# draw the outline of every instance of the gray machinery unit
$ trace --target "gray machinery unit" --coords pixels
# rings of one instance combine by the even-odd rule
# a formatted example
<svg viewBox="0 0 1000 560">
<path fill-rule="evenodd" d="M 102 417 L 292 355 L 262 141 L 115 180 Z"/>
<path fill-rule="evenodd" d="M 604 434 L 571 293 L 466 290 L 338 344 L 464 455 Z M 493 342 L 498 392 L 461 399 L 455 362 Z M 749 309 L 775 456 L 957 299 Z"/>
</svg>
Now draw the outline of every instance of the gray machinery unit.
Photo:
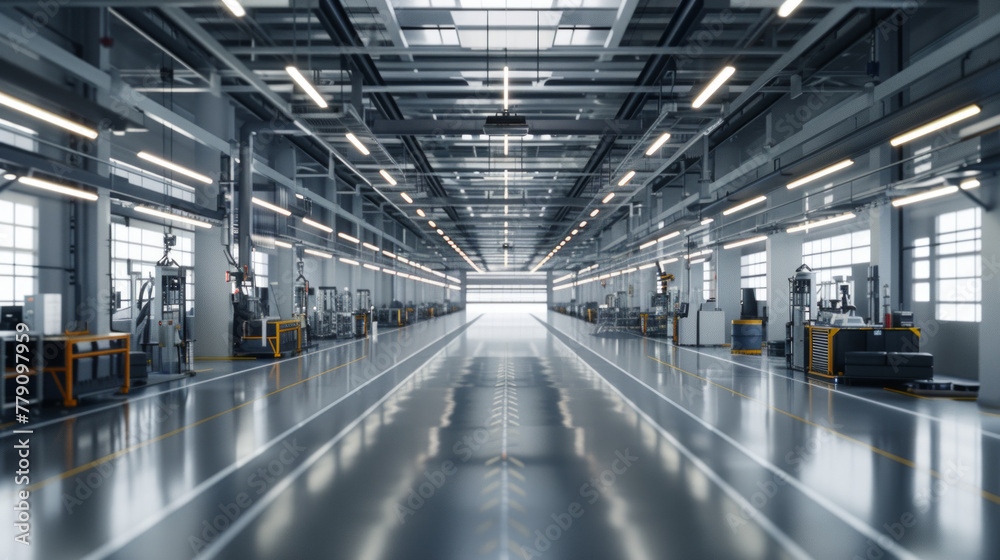
<svg viewBox="0 0 1000 560">
<path fill-rule="evenodd" d="M 371 329 L 372 310 L 370 290 L 366 289 L 359 289 L 356 293 L 356 298 L 355 305 L 356 309 L 355 318 L 355 336 L 362 337 L 367 336 Z"/>
<path fill-rule="evenodd" d="M 350 338 L 354 336 L 354 308 L 352 295 L 349 288 L 345 287 L 341 293 L 337 296 L 337 313 L 336 334 L 337 338 Z"/>
<path fill-rule="evenodd" d="M 164 256 L 156 263 L 153 289 L 149 299 L 151 311 L 148 334 L 155 334 L 155 339 L 148 337 L 144 342 L 150 359 L 152 372 L 163 373 L 189 373 L 193 371 L 193 340 L 190 335 L 190 327 L 187 314 L 188 301 L 187 288 L 190 272 L 189 268 L 179 266 L 170 256 L 170 250 L 176 243 L 176 235 L 164 235 Z"/>
<path fill-rule="evenodd" d="M 810 322 L 816 315 L 816 305 L 813 299 L 813 286 L 815 282 L 815 275 L 809 266 L 803 264 L 796 271 L 794 276 L 789 279 L 789 321 L 786 325 L 786 360 L 789 367 L 799 371 L 805 371 L 808 366 L 807 357 L 807 344 L 806 329 Z"/>
<path fill-rule="evenodd" d="M 310 286 L 309 282 L 304 276 L 304 263 L 300 255 L 297 265 L 298 274 L 293 285 L 293 302 L 292 319 L 300 322 L 301 348 L 307 348 L 312 344 L 313 332 L 315 330 L 317 321 L 314 302 L 315 289 Z"/>
<path fill-rule="evenodd" d="M 318 299 L 318 308 L 314 315 L 315 319 L 313 324 L 312 335 L 316 338 L 323 339 L 336 337 L 338 292 L 336 287 L 328 286 L 322 286 L 318 288 L 317 301 Z"/>
</svg>

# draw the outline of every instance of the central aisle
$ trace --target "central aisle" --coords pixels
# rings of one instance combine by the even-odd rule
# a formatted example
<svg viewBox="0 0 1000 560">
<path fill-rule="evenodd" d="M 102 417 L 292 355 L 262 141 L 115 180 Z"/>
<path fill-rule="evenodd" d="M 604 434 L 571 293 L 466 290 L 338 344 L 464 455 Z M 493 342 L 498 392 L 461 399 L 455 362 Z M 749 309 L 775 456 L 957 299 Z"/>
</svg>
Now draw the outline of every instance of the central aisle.
<svg viewBox="0 0 1000 560">
<path fill-rule="evenodd" d="M 726 516 L 740 507 L 716 490 L 708 478 L 618 396 L 588 367 L 530 315 L 486 315 L 451 343 L 326 453 L 308 460 L 274 499 L 246 512 L 229 537 L 210 550 L 225 558 L 261 557 L 378 559 L 585 558 L 784 558 L 797 556 L 752 522 L 736 531 L 718 532 Z"/>
</svg>

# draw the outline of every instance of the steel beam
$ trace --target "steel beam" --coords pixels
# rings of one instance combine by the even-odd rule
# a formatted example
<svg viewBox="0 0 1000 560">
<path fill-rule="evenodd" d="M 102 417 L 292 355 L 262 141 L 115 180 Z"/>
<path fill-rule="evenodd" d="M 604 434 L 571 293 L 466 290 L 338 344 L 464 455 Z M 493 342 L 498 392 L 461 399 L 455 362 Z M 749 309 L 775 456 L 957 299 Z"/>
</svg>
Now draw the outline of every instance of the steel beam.
<svg viewBox="0 0 1000 560">
<path fill-rule="evenodd" d="M 528 119 L 529 132 L 534 135 L 548 134 L 553 135 L 583 135 L 598 136 L 607 134 L 626 135 L 641 134 L 646 129 L 640 120 L 539 119 Z M 460 119 L 437 120 L 433 119 L 415 119 L 399 120 L 377 119 L 371 127 L 373 133 L 380 135 L 447 136 L 483 134 L 484 120 Z M 512 137 L 513 142 L 517 142 L 518 138 Z"/>
</svg>

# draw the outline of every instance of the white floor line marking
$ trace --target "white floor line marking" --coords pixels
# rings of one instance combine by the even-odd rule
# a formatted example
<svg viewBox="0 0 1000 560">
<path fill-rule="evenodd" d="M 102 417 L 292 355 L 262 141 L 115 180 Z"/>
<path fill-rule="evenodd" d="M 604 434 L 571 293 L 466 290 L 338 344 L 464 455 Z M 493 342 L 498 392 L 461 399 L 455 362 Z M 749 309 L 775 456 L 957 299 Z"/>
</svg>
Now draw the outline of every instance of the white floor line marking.
<svg viewBox="0 0 1000 560">
<path fill-rule="evenodd" d="M 271 366 L 316 355 L 345 346 L 370 341 L 366 338 L 347 342 L 313 352 L 279 360 L 222 375 L 193 383 L 183 384 L 176 387 L 134 397 L 128 396 L 125 400 L 97 408 L 83 411 L 62 417 L 48 420 L 36 424 L 25 426 L 24 429 L 35 429 L 77 418 L 143 400 L 167 394 L 172 392 L 197 386 L 202 384 L 209 383 L 240 374 L 244 374 L 254 370 Z M 0 433 L 0 439 L 11 436 L 11 431 Z M 395 332 L 402 332 L 401 329 Z"/>
<path fill-rule="evenodd" d="M 335 445 L 362 421 L 405 385 L 409 384 L 413 377 L 422 370 L 456 341 L 452 340 L 431 356 L 388 393 L 367 409 L 357 418 L 345 427 L 280 481 L 259 500 L 248 509 L 224 532 L 202 551 L 202 556 L 209 558 L 214 557 L 254 520 L 262 514 L 264 510 L 269 505 L 297 479 L 316 463 L 321 457 L 332 450 Z"/>
<path fill-rule="evenodd" d="M 658 397 L 712 432 L 758 464 L 784 480 L 814 502 L 866 537 L 881 545 L 886 543 L 884 549 L 897 557 L 909 560 L 920 560 L 917 556 L 890 539 L 885 539 L 885 534 L 875 529 L 840 506 L 834 503 L 768 461 L 758 456 L 724 432 L 703 420 L 693 413 L 598 353 L 582 344 L 578 343 L 583 348 L 632 379 L 637 383 Z M 611 387 L 613 391 L 626 401 L 641 414 L 644 414 L 615 387 L 598 372 L 596 373 Z M 570 335 L 536 317 L 539 321 L 576 342 Z M 648 420 L 656 426 L 655 422 Z"/>
<path fill-rule="evenodd" d="M 106 543 L 85 556 L 82 560 L 96 560 L 105 558 L 117 552 L 132 541 L 160 523 L 164 519 L 199 496 L 209 488 L 259 456 L 272 447 L 285 439 L 294 432 L 320 416 L 350 396 L 381 377 L 398 366 L 405 359 L 392 365 L 384 371 L 285 431 L 256 449 L 250 456 L 229 465 L 193 488 L 161 510 L 159 514 L 142 521 L 126 534 Z M 463 324 L 431 342 L 410 356 L 414 356 L 474 321 Z M 414 374 L 422 369 L 422 365 L 417 368 L 377 403 L 373 407 L 381 403 L 412 378 Z M 372 409 L 369 409 L 335 436 L 339 440 L 347 430 L 361 421 Z M 426 361 L 429 362 L 448 347 L 450 342 Z M 315 453 L 310 458 L 309 464 L 315 461 Z M 220 538 L 231 531 L 235 523 Z M 280 482 L 271 492 L 281 486 Z M 298 471 L 296 468 L 289 476 Z"/>
<path fill-rule="evenodd" d="M 577 357 L 581 364 L 600 378 L 603 384 L 613 391 L 622 401 L 628 405 L 647 423 L 683 455 L 740 507 L 740 510 L 749 512 L 751 518 L 792 556 L 801 559 L 809 559 L 813 557 L 803 549 L 788 535 L 778 527 L 758 509 L 716 472 L 685 446 L 673 435 L 660 426 L 647 414 L 640 409 L 598 372 L 579 356 L 576 352 L 557 337 L 552 337 L 560 344 Z"/>
<path fill-rule="evenodd" d="M 942 418 L 921 412 L 899 407 L 872 399 L 847 391 L 835 391 L 827 387 L 796 378 L 792 375 L 784 375 L 750 365 L 737 362 L 682 346 L 676 346 L 665 341 L 632 333 L 627 333 L 633 336 L 672 348 L 689 352 L 724 362 L 754 370 L 782 380 L 789 380 L 829 392 L 837 395 L 851 398 L 899 412 L 936 422 L 945 422 Z M 1000 434 L 984 430 L 979 428 L 981 434 L 996 439 L 1000 439 Z"/>
</svg>

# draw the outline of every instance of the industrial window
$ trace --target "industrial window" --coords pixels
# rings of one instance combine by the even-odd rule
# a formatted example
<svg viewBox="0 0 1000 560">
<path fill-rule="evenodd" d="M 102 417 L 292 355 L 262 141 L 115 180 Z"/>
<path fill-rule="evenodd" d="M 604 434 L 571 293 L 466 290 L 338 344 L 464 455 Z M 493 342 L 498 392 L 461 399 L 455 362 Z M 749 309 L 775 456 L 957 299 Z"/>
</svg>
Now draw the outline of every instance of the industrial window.
<svg viewBox="0 0 1000 560">
<path fill-rule="evenodd" d="M 915 240 L 913 254 L 913 302 L 930 302 L 930 295 L 931 291 L 930 287 L 931 273 L 930 248 L 930 238 L 922 238 Z"/>
<path fill-rule="evenodd" d="M 0 202 L 0 305 L 23 305 L 24 297 L 37 292 L 37 268 L 38 211 L 37 204 L 30 198 L 8 192 Z"/>
<path fill-rule="evenodd" d="M 542 284 L 515 284 L 511 285 L 501 284 L 486 284 L 482 285 L 471 285 L 467 287 L 466 299 L 467 303 L 543 303 L 547 302 L 546 286 Z"/>
<path fill-rule="evenodd" d="M 815 273 L 817 283 L 830 282 L 836 276 L 852 276 L 852 264 L 870 264 L 871 252 L 871 237 L 870 230 L 863 230 L 809 242 L 803 243 L 803 260 Z"/>
<path fill-rule="evenodd" d="M 766 251 L 762 251 L 741 256 L 741 288 L 754 288 L 757 301 L 767 301 L 766 265 L 767 255 Z"/>
<path fill-rule="evenodd" d="M 981 276 L 981 211 L 978 207 L 956 212 L 950 212 L 938 216 L 936 220 L 936 315 L 938 320 L 950 321 L 981 322 L 981 293 L 982 289 Z"/>
<path fill-rule="evenodd" d="M 255 277 L 255 284 L 259 287 L 265 287 L 269 286 L 268 267 L 269 269 L 269 254 L 260 251 L 254 250 L 252 254 L 253 270 Z"/>
<path fill-rule="evenodd" d="M 155 265 L 164 255 L 164 237 L 165 227 L 132 219 L 129 226 L 121 223 L 112 224 L 111 238 L 112 256 L 112 272 L 113 292 L 120 293 L 121 301 L 120 309 L 130 307 L 134 296 L 132 292 L 133 280 L 130 276 L 130 262 L 132 274 L 139 274 L 141 281 L 155 276 Z M 171 233 L 177 236 L 177 243 L 170 253 L 171 258 L 181 266 L 194 267 L 194 233 L 174 228 Z M 194 296 L 193 271 L 186 289 L 189 300 L 188 311 L 193 308 Z"/>
<path fill-rule="evenodd" d="M 703 293 L 705 301 L 716 298 L 715 281 L 715 277 L 713 269 L 712 261 L 705 261 L 703 268 Z"/>
<path fill-rule="evenodd" d="M 37 151 L 38 147 L 38 143 L 36 139 L 38 132 L 34 130 L 12 122 L 0 118 L 0 143 L 10 145 L 28 151 Z"/>
</svg>

